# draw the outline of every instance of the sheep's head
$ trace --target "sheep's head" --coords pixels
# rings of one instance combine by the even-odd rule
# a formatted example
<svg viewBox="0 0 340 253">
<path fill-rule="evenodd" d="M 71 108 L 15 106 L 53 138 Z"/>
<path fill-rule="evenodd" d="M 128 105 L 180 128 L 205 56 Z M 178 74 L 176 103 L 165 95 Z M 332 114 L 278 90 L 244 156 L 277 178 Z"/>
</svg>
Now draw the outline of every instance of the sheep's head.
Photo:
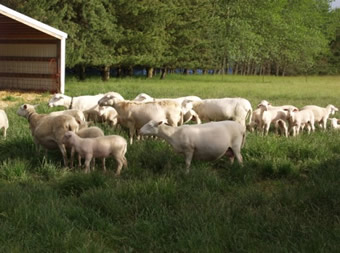
<svg viewBox="0 0 340 253">
<path fill-rule="evenodd" d="M 65 144 L 69 144 L 72 138 L 75 134 L 73 131 L 67 131 L 64 135 L 62 139 L 62 143 Z"/>
<path fill-rule="evenodd" d="M 108 94 L 106 95 L 98 101 L 98 105 L 101 106 L 112 106 L 119 101 L 121 100 L 119 99 L 117 99 L 114 95 L 110 95 Z"/>
<path fill-rule="evenodd" d="M 17 114 L 20 116 L 24 117 L 28 117 L 29 114 L 33 112 L 35 112 L 35 108 L 37 105 L 33 106 L 35 105 L 26 104 L 22 104 L 24 105 L 21 105 L 17 111 Z"/>
<path fill-rule="evenodd" d="M 167 120 L 158 121 L 152 120 L 151 120 L 141 128 L 139 133 L 142 135 L 157 135 L 159 131 L 158 127 L 163 124 L 166 124 L 167 122 Z"/>
<path fill-rule="evenodd" d="M 327 106 L 330 110 L 330 114 L 333 115 L 335 114 L 336 111 L 337 113 L 338 109 L 338 108 L 333 105 L 329 105 Z"/>
<path fill-rule="evenodd" d="M 65 96 L 63 94 L 57 93 L 58 94 L 54 94 L 50 99 L 48 103 L 48 106 L 51 107 L 60 106 L 64 106 L 65 102 Z"/>
</svg>

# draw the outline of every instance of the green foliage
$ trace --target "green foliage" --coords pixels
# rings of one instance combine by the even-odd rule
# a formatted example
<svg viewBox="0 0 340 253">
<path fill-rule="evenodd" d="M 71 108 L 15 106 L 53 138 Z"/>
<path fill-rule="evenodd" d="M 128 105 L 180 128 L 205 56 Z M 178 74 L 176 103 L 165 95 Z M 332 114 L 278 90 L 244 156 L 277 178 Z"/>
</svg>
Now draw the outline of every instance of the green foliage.
<svg viewBox="0 0 340 253">
<path fill-rule="evenodd" d="M 265 74 L 288 75 L 319 73 L 337 74 L 339 70 L 338 45 L 339 38 L 335 35 L 339 27 L 339 9 L 330 10 L 330 0 L 303 0 L 299 1 L 281 0 L 272 1 L 266 0 L 253 1 L 219 0 L 187 0 L 183 1 L 173 0 L 159 0 L 149 1 L 126 0 L 112 1 L 106 0 L 72 1 L 60 0 L 4 0 L 3 4 L 64 31 L 68 32 L 66 66 L 79 70 L 79 74 L 82 78 L 86 67 L 91 66 L 103 70 L 112 67 L 131 69 L 135 66 L 150 68 L 212 69 L 224 71 L 228 67 L 232 67 L 234 73 L 249 74 Z"/>
</svg>

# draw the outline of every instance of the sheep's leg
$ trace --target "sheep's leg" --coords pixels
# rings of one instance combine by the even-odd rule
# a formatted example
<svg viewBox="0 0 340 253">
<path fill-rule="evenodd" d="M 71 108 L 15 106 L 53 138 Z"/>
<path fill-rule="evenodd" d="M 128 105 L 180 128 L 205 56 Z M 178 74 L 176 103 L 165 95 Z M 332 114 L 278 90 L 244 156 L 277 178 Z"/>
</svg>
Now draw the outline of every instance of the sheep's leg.
<svg viewBox="0 0 340 253">
<path fill-rule="evenodd" d="M 130 145 L 134 144 L 133 143 L 133 138 L 135 131 L 134 127 L 132 126 L 129 127 L 129 131 Z"/>
<path fill-rule="evenodd" d="M 90 163 L 92 159 L 92 156 L 88 155 L 85 157 L 85 173 L 89 173 L 90 169 Z"/>
<path fill-rule="evenodd" d="M 117 162 L 117 167 L 115 175 L 118 176 L 120 175 L 121 171 L 122 168 L 124 163 L 122 157 L 119 157 L 115 156 L 115 158 Z"/>
<path fill-rule="evenodd" d="M 105 158 L 102 158 L 102 163 L 103 171 L 106 172 L 106 165 Z"/>
<path fill-rule="evenodd" d="M 78 167 L 81 168 L 82 167 L 81 158 L 80 154 L 78 154 Z"/>
<path fill-rule="evenodd" d="M 69 166 L 68 165 L 67 153 L 66 150 L 65 145 L 61 144 L 58 144 L 58 146 L 63 156 L 64 164 L 65 167 Z"/>
<path fill-rule="evenodd" d="M 94 157 L 91 161 L 91 168 L 93 172 L 95 169 L 95 159 Z"/>
<path fill-rule="evenodd" d="M 75 150 L 73 146 L 71 149 L 71 151 L 70 164 L 70 168 L 73 168 L 74 156 Z"/>
<path fill-rule="evenodd" d="M 241 147 L 237 145 L 237 146 L 232 147 L 232 150 L 239 164 L 243 164 L 243 158 L 241 154 Z"/>
<path fill-rule="evenodd" d="M 190 170 L 190 167 L 194 152 L 193 150 L 187 150 L 189 151 L 185 152 L 185 157 L 186 169 L 185 173 L 188 174 Z"/>
<path fill-rule="evenodd" d="M 268 135 L 270 127 L 270 124 L 266 124 L 265 133 L 266 137 Z"/>
<path fill-rule="evenodd" d="M 322 122 L 323 124 L 323 129 L 326 130 L 327 126 L 327 118 L 324 118 Z"/>
</svg>

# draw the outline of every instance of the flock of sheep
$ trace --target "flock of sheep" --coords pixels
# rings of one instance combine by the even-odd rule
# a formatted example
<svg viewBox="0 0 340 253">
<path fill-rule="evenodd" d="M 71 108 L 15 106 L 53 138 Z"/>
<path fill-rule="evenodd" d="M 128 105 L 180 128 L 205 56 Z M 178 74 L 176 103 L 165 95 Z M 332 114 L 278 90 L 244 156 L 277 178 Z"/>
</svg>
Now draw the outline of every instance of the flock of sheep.
<svg viewBox="0 0 340 253">
<path fill-rule="evenodd" d="M 202 99 L 196 96 L 155 99 L 144 93 L 139 94 L 134 100 L 125 100 L 119 93 L 110 92 L 93 96 L 84 96 L 72 97 L 61 94 L 54 94 L 48 103 L 49 107 L 64 106 L 66 110 L 43 114 L 37 113 L 34 105 L 24 104 L 19 107 L 17 114 L 27 119 L 35 144 L 46 149 L 55 149 L 59 148 L 63 156 L 65 166 L 73 167 L 74 154 L 78 153 L 78 166 L 81 166 L 81 158 L 85 158 L 85 172 L 89 172 L 90 168 L 94 169 L 95 158 L 101 158 L 104 172 L 106 170 L 105 158 L 114 157 L 117 162 L 116 176 L 120 174 L 123 166 L 127 168 L 127 161 L 125 155 L 127 151 L 127 141 L 119 135 L 111 135 L 105 136 L 101 128 L 88 126 L 88 121 L 106 121 L 113 127 L 121 126 L 129 130 L 129 143 L 133 144 L 134 137 L 139 138 L 143 136 L 156 136 L 168 142 L 177 153 L 185 154 L 186 172 L 188 172 L 192 159 L 215 160 L 225 155 L 233 162 L 235 157 L 242 164 L 241 149 L 245 143 L 246 127 L 250 131 L 258 131 L 267 135 L 271 125 L 275 126 L 276 131 L 288 137 L 290 133 L 296 137 L 306 126 L 308 133 L 315 130 L 315 124 L 319 124 L 320 128 L 327 129 L 327 120 L 331 120 L 331 128 L 340 129 L 340 120 L 335 118 L 328 118 L 339 109 L 330 104 L 325 108 L 313 105 L 309 105 L 299 109 L 293 105 L 273 106 L 266 100 L 261 101 L 254 111 L 249 101 L 243 98 Z M 8 120 L 5 112 L 0 109 L 0 130 L 2 127 L 5 139 L 8 126 Z M 68 159 L 67 149 L 71 150 L 70 162 Z M 190 121 L 196 122 L 196 124 L 184 124 Z"/>
</svg>

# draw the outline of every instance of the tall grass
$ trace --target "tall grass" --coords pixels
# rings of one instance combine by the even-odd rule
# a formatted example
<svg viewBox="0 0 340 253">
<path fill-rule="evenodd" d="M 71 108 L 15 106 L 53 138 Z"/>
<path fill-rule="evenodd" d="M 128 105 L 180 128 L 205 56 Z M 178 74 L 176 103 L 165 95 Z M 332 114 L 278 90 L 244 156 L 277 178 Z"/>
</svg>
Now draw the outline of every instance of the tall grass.
<svg viewBox="0 0 340 253">
<path fill-rule="evenodd" d="M 340 248 L 340 176 L 340 132 L 318 130 L 310 135 L 305 133 L 295 138 L 284 138 L 271 133 L 266 137 L 256 134 L 248 134 L 246 144 L 243 150 L 244 165 L 230 165 L 225 158 L 212 162 L 193 161 L 189 175 L 184 175 L 184 158 L 174 153 L 171 147 L 161 140 L 140 141 L 128 147 L 127 157 L 129 166 L 118 179 L 114 175 L 116 165 L 113 159 L 107 159 L 108 173 L 103 173 L 98 163 L 96 172 L 85 175 L 81 169 L 71 170 L 63 167 L 61 154 L 57 151 L 37 152 L 29 130 L 27 120 L 16 115 L 16 111 L 22 100 L 17 105 L 6 108 L 10 123 L 7 139 L 0 138 L 0 252 L 155 252 L 337 252 Z M 143 91 L 154 97 L 174 97 L 188 95 L 197 95 L 203 98 L 214 97 L 243 97 L 249 99 L 254 107 L 263 98 L 275 104 L 292 104 L 298 107 L 309 104 L 325 106 L 330 103 L 339 107 L 340 87 L 339 77 L 264 77 L 220 76 L 187 76 L 169 75 L 166 80 L 136 78 L 114 79 L 104 84 L 97 78 L 91 78 L 84 82 L 78 82 L 72 78 L 67 79 L 66 94 L 77 95 L 114 91 L 121 93 L 127 99 L 131 99 Z M 48 93 L 35 102 L 41 105 L 36 109 L 42 113 L 52 111 L 46 104 Z M 105 124 L 97 124 L 108 134 L 119 134 L 127 137 L 126 133 L 113 130 Z M 2 101 L 14 101 L 6 97 Z"/>
</svg>

